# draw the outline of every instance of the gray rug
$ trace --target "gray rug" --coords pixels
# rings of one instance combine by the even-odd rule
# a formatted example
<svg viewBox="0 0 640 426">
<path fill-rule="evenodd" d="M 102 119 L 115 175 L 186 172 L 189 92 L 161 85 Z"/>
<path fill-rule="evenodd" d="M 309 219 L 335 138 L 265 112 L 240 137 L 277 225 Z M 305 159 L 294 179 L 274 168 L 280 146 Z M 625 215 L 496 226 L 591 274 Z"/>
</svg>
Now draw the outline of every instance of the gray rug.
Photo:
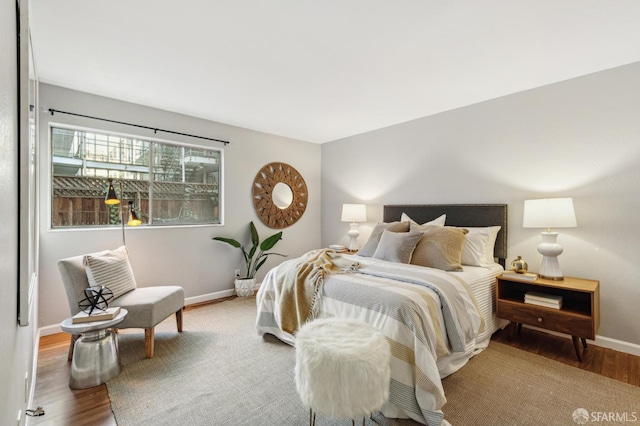
<svg viewBox="0 0 640 426">
<path fill-rule="evenodd" d="M 118 336 L 124 371 L 107 385 L 114 415 L 119 426 L 140 425 L 308 425 L 308 411 L 300 402 L 293 379 L 294 349 L 271 336 L 259 337 L 255 330 L 255 298 L 237 298 L 231 300 L 186 311 L 184 315 L 184 332 L 176 333 L 175 318 L 171 317 L 156 328 L 155 358 L 145 359 L 143 333 L 125 331 Z M 445 418 L 453 425 L 573 425 L 572 415 L 577 408 L 584 408 L 590 414 L 597 411 L 636 414 L 640 411 L 640 388 L 602 377 L 497 343 L 493 341 L 489 348 L 471 360 L 466 367 L 443 381 L 448 402 L 444 408 Z M 386 419 L 379 415 L 375 419 L 383 425 L 393 426 L 417 425 L 413 421 Z M 316 425 L 350 425 L 350 421 L 336 421 L 318 416 Z M 376 424 L 367 419 L 367 426 Z"/>
</svg>

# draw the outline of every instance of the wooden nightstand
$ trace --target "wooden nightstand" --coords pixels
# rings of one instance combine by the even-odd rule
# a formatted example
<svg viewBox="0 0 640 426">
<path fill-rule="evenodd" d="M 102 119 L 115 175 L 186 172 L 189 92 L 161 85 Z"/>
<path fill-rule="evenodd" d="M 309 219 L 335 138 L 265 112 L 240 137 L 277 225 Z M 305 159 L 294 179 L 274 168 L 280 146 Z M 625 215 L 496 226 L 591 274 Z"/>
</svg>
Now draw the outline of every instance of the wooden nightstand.
<svg viewBox="0 0 640 426">
<path fill-rule="evenodd" d="M 580 338 L 583 348 L 587 348 L 586 338 L 594 340 L 599 326 L 599 281 L 568 277 L 561 281 L 538 279 L 534 281 L 520 281 L 514 278 L 502 275 L 497 278 L 496 294 L 497 316 L 511 321 L 512 333 L 520 330 L 522 324 L 526 324 L 571 335 L 578 361 L 582 361 L 578 339 Z M 558 296 L 562 296 L 563 300 L 561 309 L 557 309 L 524 303 L 525 293 L 532 291 Z"/>
</svg>

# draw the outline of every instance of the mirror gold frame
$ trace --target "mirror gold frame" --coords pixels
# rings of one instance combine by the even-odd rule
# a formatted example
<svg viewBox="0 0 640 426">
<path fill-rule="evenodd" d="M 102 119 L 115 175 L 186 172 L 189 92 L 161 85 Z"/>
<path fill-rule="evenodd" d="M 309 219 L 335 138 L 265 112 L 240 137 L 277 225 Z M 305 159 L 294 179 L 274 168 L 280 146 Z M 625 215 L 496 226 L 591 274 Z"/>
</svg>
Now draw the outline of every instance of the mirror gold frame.
<svg viewBox="0 0 640 426">
<path fill-rule="evenodd" d="M 280 229 L 285 228 L 292 225 L 300 219 L 306 209 L 308 200 L 308 195 L 306 183 L 300 173 L 293 167 L 285 163 L 278 162 L 274 162 L 266 165 L 257 173 L 253 183 L 253 201 L 256 212 L 264 224 L 271 228 Z M 281 183 L 287 185 L 291 189 L 292 195 L 292 200 L 288 207 L 280 208 L 274 203 L 273 196 L 273 192 L 276 186 Z"/>
</svg>

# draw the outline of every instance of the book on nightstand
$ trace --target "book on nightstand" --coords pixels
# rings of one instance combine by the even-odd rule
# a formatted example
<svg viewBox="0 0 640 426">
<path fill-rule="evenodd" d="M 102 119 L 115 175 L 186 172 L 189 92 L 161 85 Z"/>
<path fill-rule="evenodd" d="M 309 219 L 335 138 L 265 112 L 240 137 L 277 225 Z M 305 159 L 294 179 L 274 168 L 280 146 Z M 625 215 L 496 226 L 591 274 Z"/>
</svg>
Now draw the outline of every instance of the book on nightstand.
<svg viewBox="0 0 640 426">
<path fill-rule="evenodd" d="M 553 295 L 532 291 L 528 291 L 530 292 L 525 293 L 525 303 L 548 307 L 550 308 L 559 309 L 562 307 L 562 296 Z"/>
<path fill-rule="evenodd" d="M 525 281 L 535 281 L 538 277 L 538 275 L 534 273 L 518 273 L 514 271 L 511 271 L 507 270 L 502 273 L 502 276 L 511 279 Z"/>
<path fill-rule="evenodd" d="M 535 300 L 525 298 L 525 304 L 529 304 L 546 307 L 555 309 L 559 309 L 563 306 L 560 302 L 559 304 L 553 303 L 544 302 L 539 300 Z"/>
<path fill-rule="evenodd" d="M 112 307 L 105 310 L 101 310 L 94 312 L 90 315 L 86 312 L 82 311 L 78 313 L 72 317 L 72 323 L 74 324 L 91 322 L 98 321 L 103 321 L 110 320 L 116 317 L 119 313 L 121 308 L 119 307 Z"/>
</svg>

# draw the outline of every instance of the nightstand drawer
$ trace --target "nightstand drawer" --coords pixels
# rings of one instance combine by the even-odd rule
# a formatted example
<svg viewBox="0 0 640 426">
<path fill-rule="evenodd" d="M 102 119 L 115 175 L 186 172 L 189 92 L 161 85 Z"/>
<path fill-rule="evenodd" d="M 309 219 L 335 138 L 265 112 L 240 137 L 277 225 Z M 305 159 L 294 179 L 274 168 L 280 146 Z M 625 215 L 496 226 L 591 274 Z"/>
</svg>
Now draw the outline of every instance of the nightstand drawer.
<svg viewBox="0 0 640 426">
<path fill-rule="evenodd" d="M 498 301 L 498 316 L 514 322 L 531 325 L 546 329 L 569 334 L 575 336 L 594 339 L 595 335 L 593 320 L 591 317 L 570 312 L 548 308 L 539 307 L 521 303 L 516 303 L 508 301 Z"/>
</svg>

